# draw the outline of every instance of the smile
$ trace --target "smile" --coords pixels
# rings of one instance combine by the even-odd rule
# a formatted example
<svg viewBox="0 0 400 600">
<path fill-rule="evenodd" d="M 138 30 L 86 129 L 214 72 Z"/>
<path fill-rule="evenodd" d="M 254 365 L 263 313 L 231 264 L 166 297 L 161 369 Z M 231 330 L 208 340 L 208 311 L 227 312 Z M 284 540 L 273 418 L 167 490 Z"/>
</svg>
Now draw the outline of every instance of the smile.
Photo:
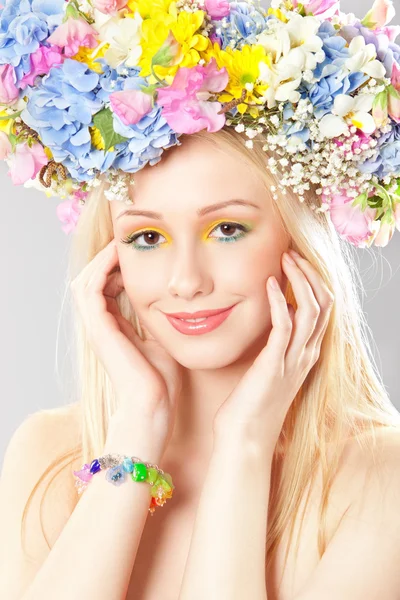
<svg viewBox="0 0 400 600">
<path fill-rule="evenodd" d="M 194 319 L 183 319 L 166 315 L 166 317 L 174 328 L 181 333 L 188 335 L 200 335 L 214 330 L 226 320 L 236 305 L 234 305 L 228 309 L 212 316 Z"/>
</svg>

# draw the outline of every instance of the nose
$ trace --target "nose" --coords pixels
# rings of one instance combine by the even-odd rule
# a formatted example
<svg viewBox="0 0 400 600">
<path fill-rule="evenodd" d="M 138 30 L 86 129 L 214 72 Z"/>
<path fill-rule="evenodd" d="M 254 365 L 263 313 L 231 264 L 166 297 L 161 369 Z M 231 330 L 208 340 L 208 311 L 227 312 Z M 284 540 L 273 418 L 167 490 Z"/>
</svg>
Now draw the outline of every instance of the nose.
<svg viewBox="0 0 400 600">
<path fill-rule="evenodd" d="M 168 291 L 173 296 L 178 296 L 186 299 L 190 299 L 196 295 L 208 295 L 213 290 L 213 279 L 208 269 L 207 262 L 200 254 L 196 248 L 190 248 L 186 247 L 178 249 L 171 265 L 170 275 L 168 285 Z"/>
</svg>

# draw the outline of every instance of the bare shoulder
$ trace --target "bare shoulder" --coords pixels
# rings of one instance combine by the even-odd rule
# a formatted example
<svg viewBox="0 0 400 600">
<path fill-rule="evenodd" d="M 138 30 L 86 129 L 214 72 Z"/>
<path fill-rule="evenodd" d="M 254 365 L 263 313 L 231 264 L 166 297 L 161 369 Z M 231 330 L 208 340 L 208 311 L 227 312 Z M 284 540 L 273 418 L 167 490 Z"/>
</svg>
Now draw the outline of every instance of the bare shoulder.
<svg viewBox="0 0 400 600">
<path fill-rule="evenodd" d="M 79 453 L 80 435 L 80 425 L 79 408 L 76 403 L 67 406 L 50 410 L 39 411 L 28 416 L 15 430 L 6 449 L 0 479 L 0 528 L 3 542 L 0 549 L 0 565 L 9 558 L 12 553 L 16 555 L 22 550 L 21 541 L 29 554 L 35 556 L 40 563 L 49 553 L 49 545 L 53 545 L 77 503 L 77 498 L 72 470 L 78 464 L 73 452 Z M 25 525 L 21 539 L 21 524 L 25 516 Z"/>
<path fill-rule="evenodd" d="M 395 427 L 381 427 L 375 434 L 375 451 L 372 455 L 356 440 L 352 439 L 347 445 L 341 477 L 340 494 L 346 499 L 347 507 L 343 514 L 339 524 L 322 557 L 314 571 L 296 596 L 294 600 L 338 600 L 362 600 L 376 598 L 394 599 L 399 597 L 398 592 L 400 588 L 400 572 L 398 568 L 400 556 L 400 513 L 398 509 L 400 501 L 400 429 Z M 367 432 L 364 441 L 368 444 L 373 444 L 374 434 Z"/>
<path fill-rule="evenodd" d="M 364 433 L 361 439 L 351 438 L 347 443 L 341 458 L 341 466 L 336 487 L 338 493 L 346 497 L 349 505 L 354 503 L 366 489 L 370 487 L 372 482 L 384 484 L 384 480 L 400 473 L 400 427 L 392 426 L 388 427 L 379 427 L 375 432 L 369 431 Z"/>
</svg>

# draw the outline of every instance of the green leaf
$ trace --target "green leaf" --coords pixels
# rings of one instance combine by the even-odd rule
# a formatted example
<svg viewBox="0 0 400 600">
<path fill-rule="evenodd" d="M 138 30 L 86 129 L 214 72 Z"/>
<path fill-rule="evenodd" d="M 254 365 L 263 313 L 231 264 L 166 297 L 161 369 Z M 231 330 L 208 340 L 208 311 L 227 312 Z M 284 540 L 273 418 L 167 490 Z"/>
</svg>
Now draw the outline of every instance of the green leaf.
<svg viewBox="0 0 400 600">
<path fill-rule="evenodd" d="M 373 30 L 376 29 L 377 24 L 376 20 L 375 22 L 371 20 L 372 15 L 373 11 L 371 10 L 370 10 L 360 23 L 365 27 Z"/>
<path fill-rule="evenodd" d="M 101 134 L 104 141 L 105 147 L 105 151 L 108 151 L 109 149 L 117 144 L 128 141 L 128 139 L 116 133 L 113 127 L 113 113 L 109 108 L 105 108 L 93 116 L 93 120 L 94 126 L 98 128 Z"/>
<path fill-rule="evenodd" d="M 75 5 L 73 3 L 69 3 L 66 9 L 65 14 L 64 21 L 68 20 L 69 18 L 78 19 L 80 15 L 79 16 L 79 12 Z"/>
<path fill-rule="evenodd" d="M 366 209 L 367 205 L 368 198 L 368 194 L 365 192 L 356 197 L 355 199 L 352 203 L 352 206 L 355 206 L 360 205 L 363 212 Z"/>
<path fill-rule="evenodd" d="M 17 142 L 17 137 L 16 135 L 11 133 L 10 135 L 9 133 L 9 140 L 11 144 L 12 148 L 12 152 L 13 152 L 15 151 L 15 147 Z"/>
<path fill-rule="evenodd" d="M 159 88 L 159 85 L 157 84 L 151 84 L 149 85 L 144 85 L 140 86 L 140 89 L 142 92 L 151 96 L 153 96 L 155 91 Z"/>
<path fill-rule="evenodd" d="M 6 121 L 8 120 L 17 118 L 23 112 L 22 110 L 20 111 L 9 115 L 3 116 L 0 117 L 0 121 Z"/>
</svg>

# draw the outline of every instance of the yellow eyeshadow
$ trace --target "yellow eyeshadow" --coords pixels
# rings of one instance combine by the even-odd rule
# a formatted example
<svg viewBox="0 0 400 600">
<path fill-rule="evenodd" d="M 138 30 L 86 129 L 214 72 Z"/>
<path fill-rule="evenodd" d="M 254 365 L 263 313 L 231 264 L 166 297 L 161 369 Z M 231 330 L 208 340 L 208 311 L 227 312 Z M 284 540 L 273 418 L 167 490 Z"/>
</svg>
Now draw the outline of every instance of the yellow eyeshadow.
<svg viewBox="0 0 400 600">
<path fill-rule="evenodd" d="M 146 228 L 142 230 L 138 230 L 138 231 L 133 233 L 131 237 L 139 235 L 144 234 L 150 231 L 159 233 L 166 238 L 167 242 L 162 243 L 162 245 L 164 245 L 172 241 L 172 238 L 167 234 L 161 230 L 155 227 L 150 227 L 152 228 Z"/>
<path fill-rule="evenodd" d="M 212 230 L 216 228 L 219 224 L 231 223 L 236 224 L 236 223 L 244 225 L 249 230 L 253 229 L 253 225 L 251 223 L 243 222 L 239 222 L 235 220 L 230 220 L 225 218 L 214 221 L 208 225 L 205 231 L 201 237 L 202 241 L 213 241 L 213 238 L 208 237 Z M 131 237 L 135 236 L 139 236 L 148 232 L 156 232 L 160 234 L 165 237 L 167 241 L 160 244 L 160 245 L 164 245 L 172 242 L 172 238 L 166 233 L 156 227 L 147 228 L 141 229 L 130 234 Z"/>
<path fill-rule="evenodd" d="M 230 221 L 226 219 L 220 219 L 216 221 L 215 221 L 210 225 L 207 228 L 205 232 L 202 236 L 202 241 L 213 241 L 213 239 L 212 238 L 208 238 L 209 233 L 216 227 L 220 224 L 225 223 L 229 223 Z"/>
</svg>

